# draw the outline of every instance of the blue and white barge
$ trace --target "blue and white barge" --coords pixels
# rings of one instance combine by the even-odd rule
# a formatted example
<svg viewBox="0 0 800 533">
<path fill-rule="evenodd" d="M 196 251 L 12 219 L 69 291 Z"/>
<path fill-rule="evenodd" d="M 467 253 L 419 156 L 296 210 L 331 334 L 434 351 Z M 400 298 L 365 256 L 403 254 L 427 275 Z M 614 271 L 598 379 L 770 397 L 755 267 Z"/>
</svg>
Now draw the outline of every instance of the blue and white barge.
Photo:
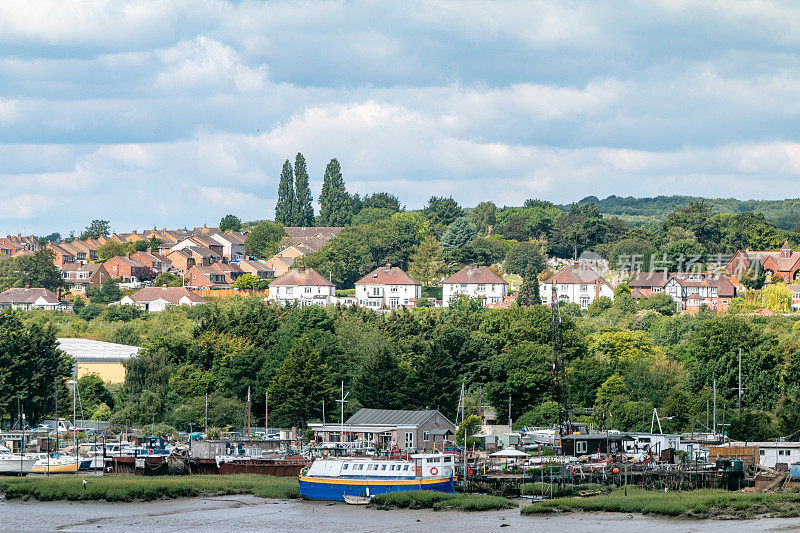
<svg viewBox="0 0 800 533">
<path fill-rule="evenodd" d="M 299 476 L 300 491 L 302 496 L 310 499 L 344 501 L 344 495 L 370 497 L 384 493 L 417 490 L 431 490 L 449 493 L 454 493 L 454 476 L 455 458 L 453 454 L 438 454 L 414 454 L 401 459 L 386 459 L 366 457 L 348 457 L 316 459 L 309 468 Z"/>
</svg>

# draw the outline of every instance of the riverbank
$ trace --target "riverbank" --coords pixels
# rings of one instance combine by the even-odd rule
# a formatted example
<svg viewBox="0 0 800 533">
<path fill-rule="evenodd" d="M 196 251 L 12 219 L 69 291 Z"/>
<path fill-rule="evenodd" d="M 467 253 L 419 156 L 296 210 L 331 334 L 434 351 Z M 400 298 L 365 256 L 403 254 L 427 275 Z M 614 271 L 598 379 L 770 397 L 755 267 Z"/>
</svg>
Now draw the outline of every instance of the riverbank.
<svg viewBox="0 0 800 533">
<path fill-rule="evenodd" d="M 41 501 L 51 501 L 66 500 L 71 501 L 104 500 L 110 502 L 126 502 L 211 496 L 246 494 L 261 498 L 292 499 L 301 497 L 296 478 L 253 475 L 206 475 L 153 477 L 133 476 L 73 476 L 28 477 L 0 479 L 0 492 L 8 499 L 33 499 Z"/>
<path fill-rule="evenodd" d="M 639 514 L 700 519 L 710 518 L 725 519 L 745 519 L 761 517 L 779 518 L 800 517 L 800 493 L 747 493 L 708 489 L 691 491 L 660 492 L 637 489 L 629 489 L 626 497 L 623 489 L 615 489 L 611 493 L 582 498 L 559 498 L 534 503 L 523 508 L 521 513 L 528 516 L 566 512 L 584 512 L 635 513 Z"/>
<path fill-rule="evenodd" d="M 372 500 L 371 504 L 378 509 L 431 509 L 435 511 L 446 510 L 454 510 L 470 512 L 510 509 L 518 507 L 516 503 L 504 497 L 475 494 L 464 494 L 458 493 L 454 494 L 432 491 L 406 491 L 376 495 Z"/>
<path fill-rule="evenodd" d="M 466 531 L 564 531 L 571 530 L 611 533 L 626 531 L 649 533 L 690 530 L 696 533 L 720 533 L 724 531 L 787 531 L 800 529 L 800 519 L 769 519 L 728 522 L 713 520 L 685 520 L 613 513 L 578 513 L 522 516 L 516 509 L 475 513 L 423 510 L 379 510 L 337 503 L 297 500 L 267 500 L 248 495 L 232 495 L 206 498 L 187 498 L 149 502 L 111 503 L 100 501 L 71 502 L 67 501 L 44 502 L 0 499 L 0 532 L 39 531 L 84 532 L 133 532 L 190 531 L 194 533 L 218 533 L 222 531 L 346 531 L 350 533 L 374 533 L 376 529 L 391 533 L 462 533 Z"/>
</svg>

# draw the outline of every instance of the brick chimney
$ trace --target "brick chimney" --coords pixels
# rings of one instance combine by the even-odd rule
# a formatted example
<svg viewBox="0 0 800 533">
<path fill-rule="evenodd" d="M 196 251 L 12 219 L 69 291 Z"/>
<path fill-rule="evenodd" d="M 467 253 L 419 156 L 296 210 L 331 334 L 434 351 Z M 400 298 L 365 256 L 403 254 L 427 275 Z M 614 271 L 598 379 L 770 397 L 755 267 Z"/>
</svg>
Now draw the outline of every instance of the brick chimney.
<svg viewBox="0 0 800 533">
<path fill-rule="evenodd" d="M 391 269 L 391 263 L 388 263 L 388 261 L 385 265 L 385 270 L 390 271 Z"/>
</svg>

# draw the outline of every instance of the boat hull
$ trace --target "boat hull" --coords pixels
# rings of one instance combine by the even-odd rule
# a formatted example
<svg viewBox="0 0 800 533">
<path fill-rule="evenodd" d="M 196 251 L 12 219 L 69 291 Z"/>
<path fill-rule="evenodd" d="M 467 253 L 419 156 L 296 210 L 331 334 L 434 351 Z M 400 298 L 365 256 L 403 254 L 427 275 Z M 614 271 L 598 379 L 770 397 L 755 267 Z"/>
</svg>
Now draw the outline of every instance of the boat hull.
<svg viewBox="0 0 800 533">
<path fill-rule="evenodd" d="M 451 478 L 439 478 L 404 480 L 387 480 L 379 479 L 375 480 L 357 479 L 336 479 L 317 477 L 299 476 L 301 496 L 310 499 L 323 500 L 344 501 L 344 496 L 365 496 L 368 487 L 370 496 L 386 493 L 421 490 L 430 490 L 448 493 L 455 493 L 454 484 Z"/>
<path fill-rule="evenodd" d="M 24 474 L 29 473 L 37 460 L 35 459 L 22 459 L 22 461 L 15 458 L 13 459 L 0 459 L 0 474 L 20 474 L 20 472 Z"/>
<path fill-rule="evenodd" d="M 40 461 L 31 468 L 31 473 L 46 473 L 50 474 L 59 473 L 77 473 L 79 468 L 79 463 L 74 461 L 70 462 L 51 462 L 49 465 L 41 461 Z"/>
</svg>

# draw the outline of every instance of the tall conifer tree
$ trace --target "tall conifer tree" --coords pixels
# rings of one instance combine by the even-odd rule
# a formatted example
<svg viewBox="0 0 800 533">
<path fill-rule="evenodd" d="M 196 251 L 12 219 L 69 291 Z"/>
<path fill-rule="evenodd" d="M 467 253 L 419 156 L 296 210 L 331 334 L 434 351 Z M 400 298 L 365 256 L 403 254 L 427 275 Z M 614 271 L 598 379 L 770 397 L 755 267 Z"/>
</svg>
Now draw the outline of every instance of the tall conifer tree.
<svg viewBox="0 0 800 533">
<path fill-rule="evenodd" d="M 305 160 L 302 154 L 298 152 L 296 156 L 294 168 L 295 187 L 294 218 L 294 225 L 306 227 L 314 225 L 314 212 L 312 204 L 312 197 L 309 185 L 309 179 Z"/>
<path fill-rule="evenodd" d="M 351 197 L 346 191 L 339 162 L 334 157 L 326 167 L 320 199 L 320 225 L 327 226 L 342 226 L 348 224 L 352 214 Z"/>
<path fill-rule="evenodd" d="M 294 201 L 293 174 L 292 165 L 287 158 L 283 166 L 278 189 L 278 197 L 275 212 L 275 221 L 284 226 L 292 226 L 294 223 Z"/>
</svg>

